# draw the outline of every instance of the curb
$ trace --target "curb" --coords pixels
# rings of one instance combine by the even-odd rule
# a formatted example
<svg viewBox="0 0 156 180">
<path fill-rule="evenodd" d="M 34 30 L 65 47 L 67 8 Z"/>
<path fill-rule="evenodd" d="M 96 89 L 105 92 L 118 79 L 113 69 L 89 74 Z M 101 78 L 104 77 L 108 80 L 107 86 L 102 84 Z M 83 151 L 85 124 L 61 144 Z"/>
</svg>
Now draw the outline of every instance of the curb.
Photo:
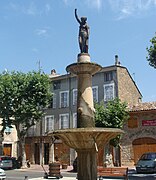
<svg viewBox="0 0 156 180">
<path fill-rule="evenodd" d="M 59 180 L 76 180 L 76 178 L 72 177 L 64 177 Z M 30 180 L 47 180 L 42 177 L 39 178 L 37 178 L 27 179 Z M 53 179 L 57 179 L 55 178 L 47 178 L 52 180 Z"/>
</svg>

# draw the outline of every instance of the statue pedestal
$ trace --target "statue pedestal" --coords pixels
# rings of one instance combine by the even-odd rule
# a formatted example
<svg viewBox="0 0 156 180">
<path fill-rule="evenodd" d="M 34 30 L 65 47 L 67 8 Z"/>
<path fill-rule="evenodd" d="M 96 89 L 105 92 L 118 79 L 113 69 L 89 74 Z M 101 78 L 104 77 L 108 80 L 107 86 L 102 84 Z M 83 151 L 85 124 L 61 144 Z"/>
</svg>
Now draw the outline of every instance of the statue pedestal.
<svg viewBox="0 0 156 180">
<path fill-rule="evenodd" d="M 90 62 L 90 55 L 87 53 L 81 53 L 77 55 L 79 56 L 78 57 L 77 61 L 80 63 Z"/>
</svg>

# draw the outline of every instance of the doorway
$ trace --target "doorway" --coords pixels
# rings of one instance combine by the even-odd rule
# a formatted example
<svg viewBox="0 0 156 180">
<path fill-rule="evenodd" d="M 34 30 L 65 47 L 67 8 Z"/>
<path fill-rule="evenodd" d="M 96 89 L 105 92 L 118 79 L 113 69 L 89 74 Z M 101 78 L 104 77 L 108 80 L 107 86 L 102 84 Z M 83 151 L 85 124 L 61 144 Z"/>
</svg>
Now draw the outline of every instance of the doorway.
<svg viewBox="0 0 156 180">
<path fill-rule="evenodd" d="M 49 164 L 49 143 L 44 143 L 44 163 L 45 165 Z"/>
<path fill-rule="evenodd" d="M 3 149 L 3 155 L 6 156 L 10 156 L 11 158 L 12 154 L 12 144 L 4 144 Z"/>
<path fill-rule="evenodd" d="M 156 152 L 156 139 L 148 137 L 143 137 L 145 138 L 139 138 L 135 140 L 134 140 L 132 144 L 133 144 L 134 159 L 134 163 L 138 163 L 137 162 L 143 153 L 150 152 Z"/>
<path fill-rule="evenodd" d="M 35 143 L 34 152 L 34 156 L 35 164 L 40 164 L 40 144 L 39 143 Z"/>
</svg>

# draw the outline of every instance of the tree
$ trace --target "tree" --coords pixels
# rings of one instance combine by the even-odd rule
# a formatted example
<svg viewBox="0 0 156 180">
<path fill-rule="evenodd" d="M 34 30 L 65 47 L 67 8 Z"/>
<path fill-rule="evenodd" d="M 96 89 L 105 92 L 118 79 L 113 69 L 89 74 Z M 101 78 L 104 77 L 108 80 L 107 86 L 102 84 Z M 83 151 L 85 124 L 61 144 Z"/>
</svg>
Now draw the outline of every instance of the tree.
<svg viewBox="0 0 156 180">
<path fill-rule="evenodd" d="M 123 125 L 128 118 L 129 117 L 128 113 L 127 104 L 124 102 L 123 104 L 118 98 L 114 98 L 116 99 L 109 101 L 106 105 L 102 102 L 99 104 L 96 103 L 95 106 L 95 125 L 96 127 L 113 128 L 122 128 Z M 112 156 L 109 149 L 109 145 L 108 146 L 108 147 L 104 149 L 106 154 L 106 157 L 104 157 L 104 164 L 105 166 L 110 165 L 112 166 L 113 164 L 112 160 Z M 115 138 L 111 139 L 109 144 L 111 145 L 115 147 L 118 147 L 121 135 L 119 135 Z"/>
<path fill-rule="evenodd" d="M 12 127 L 13 124 L 16 127 L 19 145 L 19 154 L 22 158 L 22 165 L 25 166 L 26 161 L 25 150 L 24 145 L 25 147 L 25 139 L 28 129 L 39 121 L 43 115 L 44 114 L 43 109 L 44 108 L 49 105 L 49 103 L 52 97 L 52 95 L 50 91 L 50 81 L 47 75 L 43 74 L 45 73 L 37 72 L 33 71 L 26 74 L 19 72 L 3 72 L 0 76 L 0 118 L 2 118 L 2 129 L 1 133 L 3 134 L 6 127 Z"/>
<path fill-rule="evenodd" d="M 96 103 L 95 106 L 96 111 L 95 116 L 95 123 L 96 127 L 101 127 L 118 128 L 122 128 L 123 124 L 128 117 L 128 113 L 127 104 L 124 102 L 123 104 L 118 98 L 114 98 L 116 99 L 109 101 L 105 106 L 103 102 L 102 102 L 99 104 Z"/>
<path fill-rule="evenodd" d="M 156 68 L 156 36 L 155 36 L 150 40 L 151 44 L 149 48 L 148 47 L 146 48 L 148 53 L 148 56 L 146 57 L 149 62 L 149 65 L 155 68 Z"/>
<path fill-rule="evenodd" d="M 122 103 L 119 98 L 115 98 L 114 100 L 109 101 L 105 106 L 103 102 L 102 102 L 99 104 L 96 103 L 95 106 L 96 111 L 95 114 L 95 126 L 97 127 L 114 128 L 122 128 L 123 125 L 126 120 L 128 119 L 129 115 L 128 115 L 129 113 L 127 108 L 127 104 L 124 102 Z M 119 134 L 118 136 L 110 141 L 110 142 L 113 146 L 117 146 L 119 142 L 120 136 Z"/>
</svg>

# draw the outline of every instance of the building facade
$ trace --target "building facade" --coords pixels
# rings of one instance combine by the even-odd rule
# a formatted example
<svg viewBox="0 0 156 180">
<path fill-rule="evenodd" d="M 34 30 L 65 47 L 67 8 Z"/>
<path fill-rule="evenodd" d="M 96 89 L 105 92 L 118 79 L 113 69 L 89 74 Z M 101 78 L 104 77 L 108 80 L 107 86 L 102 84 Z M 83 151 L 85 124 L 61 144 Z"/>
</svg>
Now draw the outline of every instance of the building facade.
<svg viewBox="0 0 156 180">
<path fill-rule="evenodd" d="M 156 102 L 149 102 L 143 103 L 141 102 L 142 96 L 137 86 L 133 80 L 127 68 L 122 66 L 116 61 L 115 65 L 103 67 L 101 71 L 95 74 L 92 79 L 93 98 L 95 102 L 99 102 L 103 101 L 105 103 L 117 97 L 122 101 L 127 103 L 130 110 L 130 117 L 123 127 L 124 133 L 121 140 L 120 148 L 116 150 L 119 157 L 113 157 L 113 163 L 123 166 L 130 166 L 136 163 L 142 153 L 152 151 L 156 151 Z M 41 120 L 34 126 L 29 129 L 26 139 L 26 144 L 25 146 L 27 159 L 29 159 L 32 164 L 47 164 L 53 161 L 57 157 L 62 163 L 71 164 L 73 161 L 76 155 L 75 151 L 64 144 L 61 140 L 54 137 L 48 136 L 48 132 L 59 129 L 70 128 L 77 128 L 77 79 L 73 74 L 58 75 L 54 69 L 49 76 L 51 83 L 51 88 L 53 96 L 50 106 L 46 109 L 44 109 L 45 114 Z M 1 154 L 17 157 L 17 141 L 18 143 L 17 134 L 15 128 L 11 128 L 11 132 L 8 128 L 2 137 Z M 103 149 L 99 150 L 98 161 L 101 166 L 103 162 L 99 160 L 103 154 Z"/>
<path fill-rule="evenodd" d="M 18 140 L 17 136 L 17 132 L 15 126 L 12 126 L 12 128 L 6 127 L 5 131 L 4 129 L 3 137 L 1 133 L 0 138 L 1 139 L 0 146 L 0 155 L 10 156 L 15 157 L 17 157 L 17 149 L 18 151 L 17 146 Z M 2 123 L 2 119 L 0 117 L 0 124 Z M 1 131 L 2 127 L 2 125 L 0 128 Z"/>
<path fill-rule="evenodd" d="M 122 165 L 128 165 L 130 166 L 135 164 L 143 153 L 148 152 L 156 152 L 156 102 L 147 102 L 143 103 L 140 103 L 130 108 L 130 117 L 128 121 L 124 126 L 123 128 L 125 132 L 121 140 L 121 153 Z"/>
<path fill-rule="evenodd" d="M 75 156 L 75 151 L 66 146 L 59 140 L 55 140 L 51 137 L 47 136 L 48 132 L 54 130 L 68 128 L 77 128 L 77 114 L 76 110 L 77 100 L 77 81 L 76 76 L 70 74 L 60 75 L 56 74 L 55 70 L 52 70 L 52 72 L 49 76 L 52 84 L 53 99 L 51 105 L 48 109 L 45 109 L 45 115 L 42 120 L 38 124 L 31 128 L 28 134 L 26 148 L 27 155 L 31 162 L 39 164 L 42 162 L 46 164 L 53 160 L 56 155 L 61 162 L 65 162 L 69 164 L 74 160 Z M 95 74 L 92 79 L 93 98 L 95 102 L 99 102 L 103 101 L 106 103 L 116 97 L 120 98 L 122 102 L 123 101 L 127 102 L 129 107 L 131 107 L 137 104 L 141 101 L 142 97 L 140 92 L 128 71 L 127 68 L 122 66 L 116 61 L 115 65 L 103 67 L 101 71 Z"/>
</svg>

